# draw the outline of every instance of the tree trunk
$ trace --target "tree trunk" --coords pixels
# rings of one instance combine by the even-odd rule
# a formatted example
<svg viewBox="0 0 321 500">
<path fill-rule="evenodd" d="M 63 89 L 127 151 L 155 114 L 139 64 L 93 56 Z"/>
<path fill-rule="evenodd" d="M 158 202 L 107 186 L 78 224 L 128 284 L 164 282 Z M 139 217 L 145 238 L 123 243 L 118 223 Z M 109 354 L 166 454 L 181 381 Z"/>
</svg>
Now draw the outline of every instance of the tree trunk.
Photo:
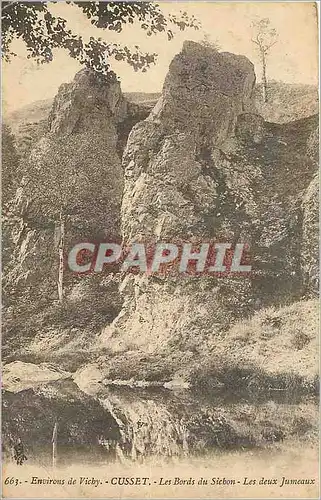
<svg viewBox="0 0 321 500">
<path fill-rule="evenodd" d="M 262 58 L 262 89 L 263 101 L 264 103 L 268 102 L 267 87 L 266 65 L 266 60 L 265 53 L 264 51 L 261 52 Z"/>
<path fill-rule="evenodd" d="M 60 303 L 62 304 L 63 302 L 63 289 L 64 267 L 64 248 L 65 228 L 65 224 L 64 219 L 62 215 L 62 213 L 60 213 L 60 234 L 58 250 L 59 254 L 58 283 L 57 281 L 58 288 L 58 298 Z"/>
<path fill-rule="evenodd" d="M 58 429 L 58 425 L 57 421 L 54 425 L 52 439 L 52 464 L 53 468 L 55 468 L 57 464 L 57 439 Z"/>
</svg>

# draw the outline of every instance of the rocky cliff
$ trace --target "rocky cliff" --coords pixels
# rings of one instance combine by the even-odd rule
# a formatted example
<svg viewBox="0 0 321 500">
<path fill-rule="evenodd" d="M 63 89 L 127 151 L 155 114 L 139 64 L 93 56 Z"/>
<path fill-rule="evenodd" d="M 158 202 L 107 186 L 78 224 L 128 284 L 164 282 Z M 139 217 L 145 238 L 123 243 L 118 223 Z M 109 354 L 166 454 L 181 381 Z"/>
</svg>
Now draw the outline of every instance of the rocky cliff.
<svg viewBox="0 0 321 500">
<path fill-rule="evenodd" d="M 23 338 L 35 336 L 41 324 L 43 329 L 55 325 L 60 327 L 80 325 L 91 328 L 93 317 L 98 314 L 100 325 L 113 318 L 119 302 L 117 286 L 108 279 L 104 284 L 93 276 L 80 280 L 65 269 L 63 285 L 66 309 L 57 311 L 57 286 L 59 259 L 58 250 L 61 238 L 61 223 L 63 219 L 65 255 L 75 242 L 108 240 L 116 241 L 120 240 L 120 208 L 123 189 L 123 170 L 121 164 L 122 151 L 130 129 L 136 122 L 145 118 L 148 112 L 145 108 L 128 102 L 122 94 L 119 83 L 108 83 L 88 70 L 81 70 L 72 82 L 61 86 L 52 106 L 47 125 L 47 131 L 33 147 L 27 161 L 23 166 L 24 177 L 20 180 L 20 186 L 9 206 L 7 234 L 13 248 L 9 256 L 5 279 L 6 298 L 8 303 L 9 329 L 8 336 L 19 336 L 18 345 L 23 345 Z M 45 311 L 50 310 L 49 318 L 44 319 Z M 105 301 L 106 292 L 110 294 L 109 301 Z M 34 318 L 39 312 L 42 317 L 38 320 Z"/>
<path fill-rule="evenodd" d="M 125 276 L 122 286 L 125 303 L 117 319 L 104 330 L 100 338 L 101 344 L 119 353 L 136 350 L 157 355 L 168 348 L 180 351 L 189 359 L 205 350 L 208 342 L 221 341 L 230 325 L 239 318 L 252 314 L 259 308 L 273 304 L 279 306 L 299 298 L 304 294 L 304 273 L 300 263 L 301 241 L 307 241 L 306 217 L 302 211 L 302 201 L 316 170 L 316 163 L 306 155 L 307 142 L 318 121 L 314 117 L 286 125 L 267 124 L 256 112 L 252 98 L 255 79 L 253 66 L 247 58 L 227 53 L 220 53 L 192 42 L 186 42 L 181 53 L 176 56 L 170 66 L 161 97 L 147 119 L 137 124 L 130 134 L 123 158 L 125 185 L 121 213 L 124 242 L 188 241 L 193 243 L 210 240 L 247 243 L 250 247 L 253 270 L 252 275 L 237 278 L 197 277 Z"/>
<path fill-rule="evenodd" d="M 217 51 L 192 42 L 185 42 L 181 53 L 173 59 L 159 100 L 151 112 L 128 102 L 123 96 L 117 83 L 108 86 L 86 70 L 78 73 L 71 84 L 62 86 L 54 102 L 48 123 L 49 131 L 31 152 L 32 176 L 39 195 L 32 204 L 31 197 L 20 191 L 20 216 L 16 238 L 17 254 L 12 275 L 31 283 L 42 298 L 46 292 L 49 302 L 56 299 L 57 252 L 48 250 L 59 230 L 56 224 L 61 183 L 66 217 L 66 247 L 79 240 L 123 239 L 124 244 L 143 242 L 152 245 L 158 242 L 198 243 L 212 241 L 248 244 L 250 250 L 251 274 L 241 276 L 139 275 L 122 276 L 120 285 L 121 301 L 116 290 L 118 279 L 103 276 L 65 277 L 68 308 L 53 311 L 49 318 L 33 321 L 32 341 L 27 350 L 33 361 L 48 359 L 62 363 L 70 372 L 92 361 L 90 369 L 108 379 L 132 379 L 166 382 L 176 377 L 179 383 L 188 374 L 197 379 L 196 369 L 205 360 L 210 367 L 210 357 L 223 360 L 222 371 L 226 370 L 235 358 L 235 325 L 256 333 L 242 336 L 240 343 L 255 343 L 269 354 L 271 345 L 263 346 L 264 334 L 274 343 L 288 330 L 286 346 L 280 342 L 280 368 L 283 349 L 287 352 L 287 370 L 290 364 L 293 345 L 301 345 L 298 332 L 288 320 L 288 306 L 298 322 L 313 324 L 313 306 L 290 305 L 316 294 L 318 257 L 317 212 L 316 116 L 283 124 L 267 123 L 256 110 L 254 96 L 255 77 L 253 65 L 246 57 Z M 314 361 L 309 362 L 315 327 L 302 347 L 302 364 L 312 375 L 315 371 Z M 50 188 L 39 189 L 37 182 L 44 171 L 52 181 Z M 20 345 L 25 325 L 19 325 Z M 274 319 L 273 308 L 280 310 L 279 318 Z M 36 255 L 43 251 L 41 264 Z M 244 347 L 244 360 L 249 351 Z M 251 357 L 255 369 L 255 356 Z"/>
</svg>

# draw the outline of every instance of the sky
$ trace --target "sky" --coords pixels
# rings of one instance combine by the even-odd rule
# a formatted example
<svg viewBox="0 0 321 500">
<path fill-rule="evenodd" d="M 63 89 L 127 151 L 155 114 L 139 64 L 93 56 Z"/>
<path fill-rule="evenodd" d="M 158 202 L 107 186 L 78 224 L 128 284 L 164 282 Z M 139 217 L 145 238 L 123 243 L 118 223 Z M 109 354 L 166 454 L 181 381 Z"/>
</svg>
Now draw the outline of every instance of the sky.
<svg viewBox="0 0 321 500">
<path fill-rule="evenodd" d="M 116 62 L 111 65 L 120 78 L 123 92 L 157 92 L 161 90 L 171 59 L 180 51 L 184 40 L 202 41 L 206 35 L 207 40 L 217 43 L 221 50 L 245 55 L 254 63 L 258 81 L 261 77 L 259 56 L 251 38 L 252 32 L 251 23 L 261 18 L 269 18 L 272 26 L 278 31 L 278 43 L 272 48 L 268 57 L 268 78 L 291 83 L 318 84 L 318 32 L 315 5 L 309 2 L 242 2 L 180 1 L 164 2 L 160 1 L 160 6 L 165 14 L 183 11 L 196 16 L 202 25 L 201 30 L 197 31 L 190 29 L 183 32 L 178 31 L 173 41 L 167 41 L 167 35 L 159 34 L 148 37 L 145 32 L 135 25 L 127 25 L 120 34 L 95 28 L 77 7 L 61 2 L 51 5 L 52 12 L 66 18 L 70 27 L 85 38 L 95 36 L 114 42 L 139 45 L 142 51 L 159 53 L 156 65 L 151 67 L 147 73 L 135 72 L 126 63 Z M 26 58 L 26 53 L 22 41 L 16 41 L 12 47 L 17 56 L 9 63 L 2 63 L 3 108 L 4 112 L 10 112 L 34 101 L 53 97 L 62 83 L 71 81 L 81 66 L 62 49 L 55 51 L 53 63 L 38 66 L 34 61 Z"/>
</svg>

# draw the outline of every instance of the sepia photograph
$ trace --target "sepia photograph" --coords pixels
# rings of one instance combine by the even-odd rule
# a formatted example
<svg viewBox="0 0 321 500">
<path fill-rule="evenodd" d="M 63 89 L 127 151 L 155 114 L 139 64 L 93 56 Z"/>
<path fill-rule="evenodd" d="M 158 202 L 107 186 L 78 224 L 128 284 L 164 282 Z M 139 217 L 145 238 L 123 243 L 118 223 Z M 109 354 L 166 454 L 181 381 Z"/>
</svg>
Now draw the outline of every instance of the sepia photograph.
<svg viewBox="0 0 321 500">
<path fill-rule="evenodd" d="M 319 78 L 318 2 L 294 1 L 1 1 L 2 95 L 1 165 L 2 219 L 2 498 L 107 499 L 240 499 L 320 498 L 319 469 Z"/>
</svg>

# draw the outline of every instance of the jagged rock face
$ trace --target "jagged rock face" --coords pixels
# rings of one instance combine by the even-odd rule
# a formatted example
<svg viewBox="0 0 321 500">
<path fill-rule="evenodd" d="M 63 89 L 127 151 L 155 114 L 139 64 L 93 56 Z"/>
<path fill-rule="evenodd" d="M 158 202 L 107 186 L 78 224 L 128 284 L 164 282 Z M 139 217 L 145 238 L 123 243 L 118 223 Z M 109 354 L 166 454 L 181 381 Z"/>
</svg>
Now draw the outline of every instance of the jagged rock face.
<svg viewBox="0 0 321 500">
<path fill-rule="evenodd" d="M 168 130 L 186 132 L 187 129 L 190 135 L 198 141 L 207 139 L 212 145 L 216 145 L 225 140 L 229 133 L 233 132 L 236 118 L 240 113 L 253 110 L 253 103 L 251 98 L 255 83 L 255 76 L 253 64 L 245 57 L 227 53 L 220 53 L 196 43 L 188 41 L 184 43 L 182 52 L 175 57 L 170 65 L 169 72 L 165 80 L 162 95 L 152 114 L 154 121 L 160 120 L 165 123 Z"/>
<path fill-rule="evenodd" d="M 257 114 L 251 113 L 243 113 L 238 116 L 235 131 L 235 136 L 242 142 L 247 145 L 258 144 L 262 142 L 264 135 L 264 121 L 263 117 Z"/>
<path fill-rule="evenodd" d="M 311 158 L 317 162 L 319 161 L 319 127 L 317 127 L 310 135 L 307 144 L 307 155 Z"/>
<path fill-rule="evenodd" d="M 212 237 L 213 222 L 209 219 L 221 201 L 219 194 L 224 187 L 219 172 L 213 175 L 216 168 L 215 163 L 223 164 L 225 160 L 224 154 L 218 149 L 218 145 L 225 141 L 233 132 L 238 115 L 252 106 L 250 98 L 255 79 L 253 65 L 244 57 L 226 53 L 221 54 L 192 42 L 186 42 L 181 53 L 174 58 L 164 84 L 163 94 L 148 119 L 136 125 L 130 135 L 124 155 L 123 161 L 125 168 L 125 190 L 122 208 L 122 229 L 126 241 L 139 238 L 142 230 L 144 238 L 176 237 L 190 237 L 196 234 Z M 227 200 L 226 205 L 230 203 L 234 209 L 233 200 Z"/>
<path fill-rule="evenodd" d="M 302 260 L 301 264 L 303 272 L 303 280 L 308 294 L 317 295 L 319 291 L 319 212 L 319 176 L 317 172 L 303 195 L 302 210 Z M 307 156 L 316 162 L 316 168 L 318 168 L 319 156 L 319 127 L 316 127 L 310 134 L 307 143 Z"/>
<path fill-rule="evenodd" d="M 307 294 L 313 294 L 317 295 L 319 290 L 319 177 L 317 174 L 310 184 L 304 195 L 302 205 L 303 220 L 302 221 L 302 237 L 301 264 L 303 272 L 303 279 Z"/>
<path fill-rule="evenodd" d="M 72 83 L 61 86 L 55 99 L 49 119 L 49 132 L 36 144 L 30 155 L 27 178 L 18 199 L 14 202 L 13 211 L 21 216 L 19 227 L 15 232 L 16 255 L 14 259 L 15 275 L 21 284 L 50 278 L 52 285 L 49 295 L 51 300 L 56 288 L 56 279 L 51 279 L 58 269 L 59 213 L 61 211 L 65 220 L 65 251 L 75 242 L 85 240 L 120 239 L 120 206 L 123 188 L 123 172 L 118 151 L 118 134 L 117 127 L 124 121 L 127 111 L 127 103 L 123 97 L 118 83 L 106 84 L 88 70 L 81 70 Z"/>
<path fill-rule="evenodd" d="M 111 321 L 118 312 L 121 304 L 116 285 L 107 286 L 110 296 L 106 300 L 106 287 L 99 284 L 100 276 L 87 276 L 81 279 L 65 269 L 63 281 L 66 312 L 65 319 L 72 318 L 67 325 L 64 321 L 55 319 L 54 307 L 58 299 L 57 284 L 59 260 L 58 248 L 60 237 L 59 205 L 62 210 L 65 228 L 64 254 L 77 242 L 90 240 L 95 242 L 103 240 L 118 241 L 120 237 L 120 209 L 123 190 L 123 170 L 121 164 L 121 150 L 129 132 L 129 127 L 147 116 L 147 110 L 126 101 L 122 95 L 119 83 L 107 84 L 87 70 L 81 70 L 70 84 L 62 85 L 54 101 L 48 122 L 48 131 L 32 149 L 26 171 L 26 178 L 11 204 L 11 227 L 8 231 L 13 250 L 9 256 L 5 280 L 8 307 L 7 322 L 7 338 L 13 349 L 19 349 L 51 327 L 62 329 L 70 328 L 70 321 L 85 329 L 94 321 L 90 329 L 100 328 L 103 321 Z M 45 314 L 48 308 L 48 319 L 42 319 L 41 332 L 37 320 L 28 320 Z M 96 320 L 99 316 L 101 324 L 97 328 Z"/>
<path fill-rule="evenodd" d="M 116 351 L 136 348 L 153 353 L 165 348 L 185 350 L 187 356 L 206 348 L 206 339 L 221 335 L 237 317 L 243 316 L 264 305 L 283 302 L 285 296 L 301 294 L 300 241 L 302 230 L 299 201 L 315 172 L 315 163 L 306 156 L 307 139 L 315 123 L 314 118 L 287 126 L 265 124 L 260 116 L 256 114 L 251 99 L 255 77 L 252 64 L 245 57 L 224 53 L 219 54 L 212 49 L 189 42 L 184 44 L 182 52 L 174 58 L 164 84 L 162 96 L 148 118 L 135 126 L 130 134 L 123 158 L 125 173 L 125 188 L 122 206 L 122 230 L 125 243 L 144 241 L 150 243 L 158 241 L 207 241 L 211 239 L 233 243 L 242 242 L 250 244 L 253 256 L 253 274 L 238 279 L 207 277 L 186 278 L 176 275 L 164 280 L 160 277 L 126 276 L 122 286 L 125 298 L 123 309 L 116 320 L 102 332 L 101 341 Z"/>
<path fill-rule="evenodd" d="M 87 129 L 95 128 L 99 125 L 105 126 L 110 126 L 110 122 L 115 124 L 125 119 L 127 112 L 127 102 L 123 96 L 118 82 L 112 83 L 107 83 L 102 79 L 89 70 L 85 69 L 77 73 L 72 83 L 61 85 L 58 93 L 54 100 L 53 106 L 49 116 L 49 128 L 51 132 L 58 136 L 65 136 L 77 132 L 83 132 Z"/>
<path fill-rule="evenodd" d="M 63 282 L 65 320 L 56 312 L 58 295 L 57 283 L 59 259 L 58 250 L 61 232 L 59 211 L 63 214 L 65 234 L 64 242 L 65 256 L 74 243 L 91 240 L 95 242 L 107 239 L 117 242 L 120 238 L 120 207 L 123 190 L 123 170 L 121 166 L 121 155 L 130 130 L 135 123 L 148 115 L 150 107 L 127 102 L 122 95 L 119 83 L 107 83 L 86 69 L 79 72 L 70 84 L 62 85 L 54 100 L 46 128 L 37 134 L 40 138 L 32 148 L 27 162 L 25 150 L 21 170 L 24 176 L 17 191 L 11 195 L 5 229 L 5 259 L 4 300 L 7 307 L 6 316 L 6 346 L 11 345 L 6 352 L 32 348 L 30 341 L 37 344 L 45 332 L 49 339 L 51 329 L 62 330 L 61 338 L 68 339 L 71 327 L 93 330 L 112 320 L 118 313 L 121 303 L 117 289 L 117 279 L 103 280 L 101 276 L 75 276 L 65 267 Z M 49 346 L 46 360 L 56 347 Z M 9 170 L 14 167 L 10 161 Z M 106 300 L 106 289 L 109 296 Z"/>
<path fill-rule="evenodd" d="M 8 261 L 4 279 L 4 286 L 5 296 L 9 304 L 19 302 L 19 297 L 27 296 L 31 311 L 33 304 L 33 290 L 41 298 L 43 294 L 47 294 L 47 299 L 55 300 L 56 289 L 57 263 L 57 245 L 55 239 L 55 230 L 46 228 L 40 229 L 35 225 L 31 225 L 26 218 L 26 214 L 29 204 L 28 199 L 24 196 L 22 186 L 17 191 L 14 199 L 12 202 L 14 216 L 11 220 L 7 229 L 8 239 L 10 241 L 12 250 L 8 257 Z"/>
<path fill-rule="evenodd" d="M 46 162 L 50 162 L 53 156 L 57 164 L 61 155 L 70 172 L 74 169 L 79 177 L 83 177 L 83 190 L 75 189 L 75 201 L 69 200 L 70 211 L 74 216 L 76 227 L 83 226 L 83 236 L 89 238 L 93 237 L 95 231 L 90 232 L 89 228 L 94 226 L 97 232 L 106 237 L 116 238 L 119 233 L 119 222 L 120 204 L 123 187 L 123 174 L 117 147 L 118 139 L 117 126 L 126 118 L 127 110 L 127 103 L 122 94 L 119 83 L 106 83 L 90 71 L 85 69 L 77 73 L 72 83 L 62 85 L 55 99 L 49 118 L 49 133 L 46 138 L 42 139 L 32 153 L 31 158 L 35 158 L 39 166 Z"/>
<path fill-rule="evenodd" d="M 191 241 L 195 238 L 250 242 L 251 237 L 249 222 L 254 203 L 248 193 L 250 175 L 243 175 L 242 171 L 233 172 L 225 153 L 219 146 L 233 135 L 238 114 L 252 110 L 251 95 L 255 79 L 253 66 L 246 58 L 226 53 L 221 54 L 192 42 L 184 43 L 183 52 L 174 58 L 164 84 L 163 95 L 148 118 L 135 126 L 130 135 L 123 159 L 125 170 L 125 189 L 122 207 L 122 229 L 125 242 L 144 241 L 151 243 L 157 241 Z M 123 349 L 128 341 L 152 352 L 164 342 L 178 337 L 186 349 L 194 349 L 213 327 L 217 335 L 227 320 L 244 313 L 253 301 L 248 278 L 241 279 L 193 278 L 174 276 L 163 282 L 157 278 L 127 277 L 123 284 L 126 305 L 117 321 L 103 333 L 102 338 L 116 349 Z M 250 173 L 255 177 L 258 173 L 254 170 Z M 242 203 L 247 198 L 248 204 Z"/>
</svg>

